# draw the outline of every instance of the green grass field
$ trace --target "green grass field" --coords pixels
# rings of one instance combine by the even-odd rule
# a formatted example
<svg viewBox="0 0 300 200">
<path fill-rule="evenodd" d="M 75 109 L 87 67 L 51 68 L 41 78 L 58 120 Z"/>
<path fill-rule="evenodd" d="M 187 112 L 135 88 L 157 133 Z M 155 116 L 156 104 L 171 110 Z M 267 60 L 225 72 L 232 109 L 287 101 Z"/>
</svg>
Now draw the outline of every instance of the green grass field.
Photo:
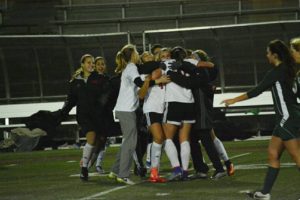
<svg viewBox="0 0 300 200">
<path fill-rule="evenodd" d="M 104 176 L 100 176 L 90 177 L 90 181 L 86 183 L 81 182 L 78 177 L 70 177 L 79 173 L 79 160 L 81 156 L 81 150 L 65 150 L 39 151 L 27 153 L 0 153 L 0 200 L 13 199 L 31 200 L 34 199 L 85 199 L 130 200 L 134 199 L 151 200 L 155 199 L 170 200 L 179 200 L 183 199 L 190 200 L 239 200 L 250 199 L 241 191 L 258 189 L 262 184 L 266 170 L 265 165 L 267 161 L 267 149 L 268 141 L 242 141 L 240 142 L 226 142 L 224 143 L 230 156 L 236 167 L 236 174 L 232 177 L 226 177 L 219 180 L 195 180 L 180 182 L 172 182 L 160 184 L 152 184 L 133 175 L 131 178 L 138 184 L 131 186 L 125 186 L 108 179 Z M 300 174 L 288 155 L 284 153 L 282 160 L 285 166 L 281 170 L 272 192 L 272 200 L 296 200 L 300 199 Z M 104 162 L 104 169 L 108 172 L 114 160 L 117 147 L 112 147 L 108 149 Z M 165 155 L 163 155 L 162 164 L 162 173 L 166 175 L 170 172 L 170 165 Z M 210 174 L 214 171 L 210 169 Z"/>
</svg>

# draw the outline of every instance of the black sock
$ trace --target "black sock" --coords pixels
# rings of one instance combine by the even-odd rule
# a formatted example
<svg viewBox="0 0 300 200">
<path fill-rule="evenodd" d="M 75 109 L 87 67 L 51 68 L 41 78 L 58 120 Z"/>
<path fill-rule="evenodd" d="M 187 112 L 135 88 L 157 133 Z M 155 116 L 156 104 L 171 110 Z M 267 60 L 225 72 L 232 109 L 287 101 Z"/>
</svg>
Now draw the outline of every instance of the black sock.
<svg viewBox="0 0 300 200">
<path fill-rule="evenodd" d="M 274 168 L 269 166 L 268 169 L 265 179 L 264 184 L 262 191 L 263 195 L 264 194 L 270 193 L 271 189 L 272 189 L 273 185 L 274 184 L 279 172 L 279 168 Z"/>
<path fill-rule="evenodd" d="M 224 163 L 227 169 L 228 168 L 229 168 L 232 163 L 230 160 L 225 161 Z"/>
</svg>

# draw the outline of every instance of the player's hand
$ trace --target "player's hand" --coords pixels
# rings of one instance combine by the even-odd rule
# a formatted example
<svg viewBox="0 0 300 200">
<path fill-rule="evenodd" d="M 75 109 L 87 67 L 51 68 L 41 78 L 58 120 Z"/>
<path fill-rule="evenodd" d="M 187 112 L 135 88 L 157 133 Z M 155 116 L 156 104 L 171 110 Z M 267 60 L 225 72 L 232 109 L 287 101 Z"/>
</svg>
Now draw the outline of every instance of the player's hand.
<svg viewBox="0 0 300 200">
<path fill-rule="evenodd" d="M 155 83 L 158 84 L 165 84 L 171 82 L 170 77 L 167 75 L 162 75 L 159 79 L 155 80 Z"/>
<path fill-rule="evenodd" d="M 223 100 L 220 104 L 223 104 L 224 103 L 227 108 L 228 106 L 234 104 L 236 101 L 233 99 L 225 99 L 227 100 Z"/>
</svg>

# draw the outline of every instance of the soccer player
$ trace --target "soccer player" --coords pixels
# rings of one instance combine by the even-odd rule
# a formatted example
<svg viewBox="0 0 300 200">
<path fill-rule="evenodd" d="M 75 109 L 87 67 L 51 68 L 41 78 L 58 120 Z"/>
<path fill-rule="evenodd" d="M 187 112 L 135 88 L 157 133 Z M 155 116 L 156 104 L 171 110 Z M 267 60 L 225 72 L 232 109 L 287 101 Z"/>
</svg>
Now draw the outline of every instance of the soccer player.
<svg viewBox="0 0 300 200">
<path fill-rule="evenodd" d="M 297 98 L 292 89 L 293 85 L 293 81 L 298 70 L 294 64 L 294 60 L 287 46 L 281 40 L 273 40 L 268 44 L 267 51 L 267 58 L 272 67 L 265 76 L 258 86 L 244 94 L 234 98 L 221 101 L 227 106 L 231 105 L 237 102 L 243 101 L 256 96 L 260 94 L 267 89 L 271 88 L 276 116 L 276 125 L 273 131 L 271 139 L 268 147 L 269 165 L 262 190 L 254 192 L 253 199 L 258 199 L 269 200 L 271 197 L 270 193 L 279 172 L 280 164 L 280 158 L 284 150 L 288 150 L 287 151 L 295 162 L 298 168 L 300 168 L 300 151 L 299 142 L 300 134 L 299 136 L 300 122 L 300 106 L 297 102 Z"/>
<path fill-rule="evenodd" d="M 166 85 L 166 92 L 165 96 L 166 108 L 164 115 L 164 132 L 166 137 L 165 146 L 165 151 L 171 163 L 173 171 L 168 180 L 187 179 L 188 175 L 188 168 L 190 156 L 190 152 L 189 135 L 191 129 L 191 125 L 195 122 L 194 104 L 194 100 L 193 95 L 191 90 L 182 87 L 173 82 Z M 167 66 L 166 71 L 168 75 L 168 71 L 178 71 L 172 68 L 172 64 L 176 61 L 181 64 L 186 57 L 186 51 L 181 47 L 174 47 L 171 52 L 171 59 L 164 62 Z M 181 169 L 178 157 L 178 153 L 173 141 L 173 138 L 176 133 L 179 129 L 180 154 L 182 165 Z"/>
<path fill-rule="evenodd" d="M 146 61 L 142 56 L 142 60 L 146 66 L 141 67 L 146 68 L 148 63 L 149 64 L 153 63 L 155 67 L 151 71 L 150 75 L 147 76 L 144 84 L 140 91 L 145 90 L 147 91 L 147 93 L 144 100 L 143 111 L 146 117 L 148 127 L 153 137 L 153 140 L 151 148 L 150 159 L 151 163 L 150 176 L 149 181 L 155 183 L 162 182 L 166 182 L 166 180 L 159 176 L 159 165 L 162 147 L 165 137 L 162 126 L 164 109 L 165 87 L 164 85 L 155 85 L 149 88 L 149 82 L 156 79 L 160 78 L 163 72 L 161 68 L 159 68 L 159 62 L 151 62 L 155 59 L 148 56 Z M 144 97 L 140 95 L 141 99 Z M 142 70 L 147 71 L 148 69 Z M 138 93 L 141 94 L 141 92 Z"/>
<path fill-rule="evenodd" d="M 80 176 L 81 180 L 86 181 L 88 180 L 88 164 L 90 160 L 96 144 L 97 137 L 102 137 L 100 135 L 104 133 L 102 124 L 104 115 L 103 111 L 105 106 L 107 102 L 106 101 L 109 88 L 109 84 L 108 80 L 104 78 L 94 71 L 94 57 L 89 54 L 87 54 L 81 57 L 81 68 L 75 72 L 75 74 L 70 82 L 70 90 L 65 103 L 62 109 L 62 113 L 67 114 L 75 105 L 77 109 L 76 114 L 77 121 L 84 133 L 85 133 L 87 142 L 86 143 L 83 150 L 81 172 Z M 99 144 L 99 146 L 104 146 L 104 142 L 103 144 Z"/>
<path fill-rule="evenodd" d="M 132 163 L 133 158 L 133 154 L 135 150 L 137 141 L 136 113 L 135 112 L 139 105 L 139 102 L 137 93 L 138 87 L 142 87 L 143 83 L 141 79 L 136 65 L 139 61 L 139 56 L 134 45 L 128 44 L 123 47 L 117 54 L 116 59 L 117 66 L 116 71 L 118 73 L 122 73 L 121 78 L 121 84 L 119 93 L 116 104 L 114 109 L 117 118 L 119 119 L 122 132 L 123 135 L 122 144 L 116 158 L 116 160 L 112 167 L 111 172 L 108 177 L 112 179 L 116 179 L 118 182 L 132 185 L 134 182 L 129 179 L 130 172 L 130 168 Z M 156 81 L 149 82 L 151 86 L 155 84 L 161 84 L 157 79 Z"/>
</svg>

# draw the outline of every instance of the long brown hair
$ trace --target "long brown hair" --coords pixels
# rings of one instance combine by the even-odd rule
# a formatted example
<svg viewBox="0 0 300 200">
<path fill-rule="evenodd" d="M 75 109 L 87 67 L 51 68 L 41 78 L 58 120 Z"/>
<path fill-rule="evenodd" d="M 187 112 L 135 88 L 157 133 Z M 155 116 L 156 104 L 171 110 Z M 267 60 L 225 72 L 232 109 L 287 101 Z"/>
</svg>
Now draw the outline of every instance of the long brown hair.
<svg viewBox="0 0 300 200">
<path fill-rule="evenodd" d="M 295 62 L 290 52 L 288 47 L 283 41 L 276 39 L 277 40 L 273 40 L 269 43 L 268 47 L 271 52 L 271 53 L 275 53 L 278 55 L 278 59 L 286 65 L 288 69 L 287 71 L 288 83 L 292 83 L 296 75 L 296 71 L 297 73 Z"/>
</svg>

